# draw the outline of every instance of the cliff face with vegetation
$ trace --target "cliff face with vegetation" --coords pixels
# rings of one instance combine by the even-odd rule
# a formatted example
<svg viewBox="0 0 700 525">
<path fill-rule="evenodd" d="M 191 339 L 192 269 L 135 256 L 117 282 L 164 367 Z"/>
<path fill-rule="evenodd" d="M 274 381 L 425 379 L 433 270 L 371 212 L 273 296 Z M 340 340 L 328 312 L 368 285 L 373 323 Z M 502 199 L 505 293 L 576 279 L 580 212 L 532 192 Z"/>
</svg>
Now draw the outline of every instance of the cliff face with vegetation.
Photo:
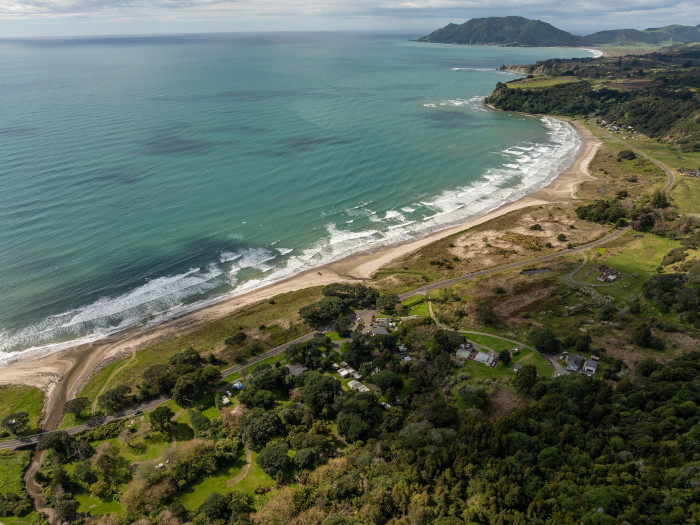
<svg viewBox="0 0 700 525">
<path fill-rule="evenodd" d="M 420 41 L 437 43 L 533 47 L 544 46 L 572 46 L 621 45 L 658 44 L 669 45 L 675 43 L 689 43 L 700 42 L 700 26 L 690 26 L 674 25 L 658 28 L 650 28 L 645 30 L 625 29 L 602 31 L 586 36 L 577 36 L 541 21 L 515 16 L 501 17 L 475 18 L 461 24 L 449 24 L 418 40 Z"/>
<path fill-rule="evenodd" d="M 596 116 L 619 125 L 630 126 L 647 135 L 679 146 L 688 151 L 700 150 L 700 94 L 697 90 L 700 85 L 700 50 L 692 47 L 647 55 L 594 59 L 550 60 L 527 66 L 516 66 L 521 73 L 550 75 L 555 78 L 561 78 L 563 82 L 529 89 L 528 84 L 516 81 L 506 84 L 500 83 L 485 102 L 499 109 L 538 114 L 550 114 L 566 116 Z"/>
</svg>

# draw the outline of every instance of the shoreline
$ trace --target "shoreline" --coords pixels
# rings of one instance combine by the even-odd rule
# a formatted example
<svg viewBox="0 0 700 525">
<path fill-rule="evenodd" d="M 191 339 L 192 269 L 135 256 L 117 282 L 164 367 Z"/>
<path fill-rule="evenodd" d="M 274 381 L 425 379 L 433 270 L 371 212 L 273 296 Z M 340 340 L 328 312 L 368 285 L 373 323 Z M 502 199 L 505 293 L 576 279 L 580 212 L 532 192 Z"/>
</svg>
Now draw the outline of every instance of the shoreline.
<svg viewBox="0 0 700 525">
<path fill-rule="evenodd" d="M 577 185 L 594 178 L 588 174 L 587 167 L 601 143 L 579 122 L 553 116 L 567 122 L 575 128 L 581 137 L 583 144 L 575 160 L 568 170 L 558 175 L 543 188 L 504 205 L 484 215 L 415 240 L 384 248 L 372 253 L 360 253 L 298 274 L 281 281 L 241 295 L 232 297 L 150 327 L 131 328 L 96 341 L 67 348 L 30 361 L 14 363 L 0 370 L 0 384 L 19 384 L 37 387 L 46 393 L 45 412 L 51 419 L 52 408 L 59 399 L 63 402 L 74 397 L 93 373 L 109 362 L 134 352 L 160 339 L 174 337 L 200 324 L 227 316 L 244 307 L 284 293 L 335 282 L 354 282 L 368 279 L 380 268 L 390 262 L 438 240 L 468 229 L 515 210 L 531 206 L 573 200 Z M 44 425 L 50 428 L 55 421 L 46 421 Z M 63 381 L 63 388 L 54 388 L 59 381 Z"/>
</svg>

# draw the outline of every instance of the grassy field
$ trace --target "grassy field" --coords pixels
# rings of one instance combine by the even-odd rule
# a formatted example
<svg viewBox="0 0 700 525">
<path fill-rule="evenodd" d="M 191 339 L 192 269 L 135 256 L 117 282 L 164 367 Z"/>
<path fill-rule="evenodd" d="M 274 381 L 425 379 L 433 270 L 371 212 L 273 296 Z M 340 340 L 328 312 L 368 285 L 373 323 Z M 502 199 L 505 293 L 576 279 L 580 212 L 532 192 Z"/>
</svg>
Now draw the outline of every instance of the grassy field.
<svg viewBox="0 0 700 525">
<path fill-rule="evenodd" d="M 676 169 L 677 167 L 696 168 L 700 165 L 700 151 L 692 152 L 681 151 L 679 148 L 670 146 L 659 142 L 642 135 L 636 134 L 635 138 L 631 144 L 643 151 L 652 157 L 662 162 L 672 169 Z"/>
<path fill-rule="evenodd" d="M 107 514 L 122 514 L 124 510 L 121 504 L 117 500 L 107 501 L 105 502 L 98 498 L 87 493 L 83 493 L 75 496 L 80 505 L 78 509 L 79 512 L 87 513 L 93 516 Z"/>
<path fill-rule="evenodd" d="M 681 213 L 700 215 L 700 178 L 694 178 L 678 176 L 676 184 L 670 193 L 673 203 Z"/>
<path fill-rule="evenodd" d="M 17 452 L 13 451 L 3 451 L 0 451 L 0 494 L 24 492 L 23 476 L 24 470 L 28 465 L 30 460 L 30 453 L 26 451 Z"/>
<path fill-rule="evenodd" d="M 134 387 L 140 382 L 143 371 L 153 364 L 166 363 L 171 356 L 191 346 L 204 355 L 211 353 L 219 354 L 227 359 L 238 351 L 244 352 L 247 348 L 230 349 L 224 344 L 224 340 L 240 330 L 249 335 L 246 341 L 254 341 L 262 344 L 264 348 L 270 348 L 307 333 L 308 329 L 298 318 L 298 309 L 321 298 L 320 287 L 314 287 L 277 296 L 272 302 L 266 301 L 249 306 L 227 317 L 199 326 L 187 334 L 154 344 L 138 351 L 135 358 L 111 378 L 108 388 L 121 384 Z M 92 401 L 115 369 L 123 364 L 123 360 L 109 366 L 95 374 L 82 389 L 80 395 L 88 397 Z"/>
<path fill-rule="evenodd" d="M 487 336 L 474 334 L 465 334 L 468 339 L 477 343 L 485 346 L 499 352 L 503 350 L 512 350 L 516 345 L 507 341 L 494 337 Z"/>
<path fill-rule="evenodd" d="M 228 482 L 242 471 L 245 464 L 245 451 L 241 455 L 232 465 L 222 467 L 212 474 L 200 480 L 178 494 L 177 499 L 182 504 L 189 510 L 194 510 L 200 506 L 212 492 L 217 492 L 223 495 L 230 490 Z"/>
<path fill-rule="evenodd" d="M 27 412 L 29 415 L 28 430 L 23 434 L 32 434 L 36 432 L 39 426 L 43 406 L 44 396 L 43 392 L 36 388 L 25 386 L 0 386 L 0 421 L 13 412 Z M 12 437 L 9 435 L 1 436 L 5 429 L 0 429 L 0 439 Z"/>
<path fill-rule="evenodd" d="M 265 364 L 269 364 L 273 366 L 276 362 L 280 362 L 282 366 L 287 363 L 283 353 L 278 354 L 262 360 L 255 364 L 245 368 L 242 372 L 238 372 L 225 376 L 224 379 L 227 382 L 232 382 L 249 374 L 259 366 Z"/>
<path fill-rule="evenodd" d="M 532 89 L 550 87 L 555 85 L 580 82 L 580 78 L 573 76 L 538 76 L 531 78 L 526 78 L 509 82 L 507 84 L 508 88 L 523 89 Z"/>
<path fill-rule="evenodd" d="M 260 468 L 256 460 L 258 454 L 253 450 L 251 465 L 246 477 L 239 483 L 231 487 L 233 490 L 242 490 L 251 495 L 254 494 L 256 488 L 265 488 L 274 486 L 275 481 Z"/>
<path fill-rule="evenodd" d="M 78 397 L 88 397 L 92 403 L 95 399 L 99 391 L 116 368 L 122 365 L 129 357 L 114 362 L 94 373 L 87 383 L 82 388 Z"/>
<path fill-rule="evenodd" d="M 635 231 L 629 231 L 622 236 L 603 247 L 596 248 L 593 253 L 589 253 L 589 263 L 575 275 L 576 279 L 593 284 L 600 284 L 597 278 L 599 272 L 597 268 L 602 264 L 609 265 L 621 274 L 612 286 L 599 287 L 597 291 L 613 296 L 617 300 L 628 300 L 631 296 L 635 296 L 639 293 L 644 282 L 657 273 L 664 255 L 673 248 L 680 246 L 680 242 L 648 233 L 643 233 Z"/>
<path fill-rule="evenodd" d="M 39 516 L 36 512 L 32 512 L 26 516 L 20 517 L 4 517 L 0 516 L 0 523 L 3 523 L 5 525 L 35 525 Z"/>
</svg>

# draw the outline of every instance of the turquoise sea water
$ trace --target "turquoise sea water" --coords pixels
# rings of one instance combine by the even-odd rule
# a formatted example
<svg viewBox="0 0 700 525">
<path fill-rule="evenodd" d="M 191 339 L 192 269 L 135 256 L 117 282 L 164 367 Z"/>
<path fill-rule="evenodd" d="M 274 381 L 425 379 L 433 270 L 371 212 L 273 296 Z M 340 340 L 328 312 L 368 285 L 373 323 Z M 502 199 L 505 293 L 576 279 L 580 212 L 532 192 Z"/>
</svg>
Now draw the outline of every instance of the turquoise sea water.
<svg viewBox="0 0 700 525">
<path fill-rule="evenodd" d="M 522 64 L 545 58 L 587 56 L 586 50 L 549 48 L 527 49 L 423 44 L 408 41 L 420 35 L 392 33 L 277 33 L 136 38 L 0 40 L 0 366 L 55 350 L 70 341 L 89 340 L 131 326 L 155 322 L 231 294 L 242 293 L 331 260 L 415 238 L 481 214 L 545 184 L 571 162 L 581 144 L 576 132 L 558 121 L 500 113 L 483 107 L 483 97 L 513 75 L 495 70 L 502 64 Z"/>
</svg>

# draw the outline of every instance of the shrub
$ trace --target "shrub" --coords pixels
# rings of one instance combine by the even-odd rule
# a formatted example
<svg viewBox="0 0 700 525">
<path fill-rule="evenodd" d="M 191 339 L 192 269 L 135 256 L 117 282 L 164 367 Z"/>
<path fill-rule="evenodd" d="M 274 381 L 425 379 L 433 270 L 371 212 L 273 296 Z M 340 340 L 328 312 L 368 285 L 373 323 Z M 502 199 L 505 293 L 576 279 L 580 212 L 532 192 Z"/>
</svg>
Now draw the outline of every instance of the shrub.
<svg viewBox="0 0 700 525">
<path fill-rule="evenodd" d="M 623 150 L 618 153 L 617 157 L 620 159 L 628 160 L 632 160 L 636 159 L 636 155 L 633 151 L 629 150 Z"/>
</svg>

